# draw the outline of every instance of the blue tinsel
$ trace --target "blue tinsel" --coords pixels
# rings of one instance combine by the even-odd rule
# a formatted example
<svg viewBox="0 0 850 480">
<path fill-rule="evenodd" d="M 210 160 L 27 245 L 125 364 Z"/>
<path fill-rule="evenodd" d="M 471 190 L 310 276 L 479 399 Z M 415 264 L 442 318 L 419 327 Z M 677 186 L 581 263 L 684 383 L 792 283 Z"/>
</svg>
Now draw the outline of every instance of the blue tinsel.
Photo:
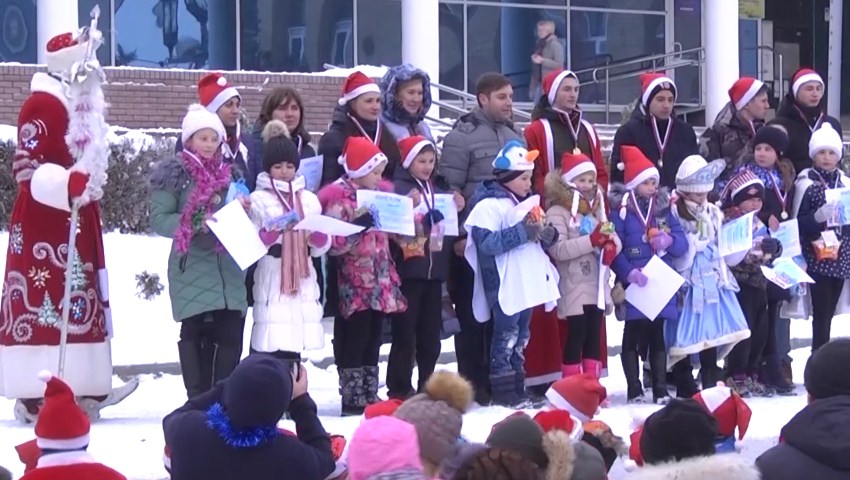
<svg viewBox="0 0 850 480">
<path fill-rule="evenodd" d="M 258 446 L 271 441 L 279 435 L 279 433 L 276 426 L 269 426 L 241 429 L 237 429 L 232 426 L 228 417 L 224 409 L 220 403 L 215 403 L 206 412 L 207 418 L 206 425 L 218 433 L 219 436 L 224 440 L 226 445 L 237 448 L 249 448 Z"/>
</svg>

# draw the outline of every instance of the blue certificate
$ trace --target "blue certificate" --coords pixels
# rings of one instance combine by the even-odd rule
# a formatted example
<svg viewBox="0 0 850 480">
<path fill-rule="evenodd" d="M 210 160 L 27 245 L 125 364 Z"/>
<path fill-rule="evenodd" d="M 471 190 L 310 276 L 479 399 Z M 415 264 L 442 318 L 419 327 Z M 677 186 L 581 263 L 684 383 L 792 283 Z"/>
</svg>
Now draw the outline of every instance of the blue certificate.
<svg viewBox="0 0 850 480">
<path fill-rule="evenodd" d="M 375 223 L 375 228 L 381 231 L 407 236 L 415 236 L 413 201 L 410 197 L 380 191 L 359 189 L 357 193 L 357 208 L 368 208 L 373 216 Z"/>
</svg>

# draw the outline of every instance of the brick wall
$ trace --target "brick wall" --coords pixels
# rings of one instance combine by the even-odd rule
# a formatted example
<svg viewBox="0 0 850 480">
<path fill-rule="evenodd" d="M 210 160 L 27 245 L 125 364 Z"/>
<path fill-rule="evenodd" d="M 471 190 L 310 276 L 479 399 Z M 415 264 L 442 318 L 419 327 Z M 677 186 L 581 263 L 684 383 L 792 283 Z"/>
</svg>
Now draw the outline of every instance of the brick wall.
<svg viewBox="0 0 850 480">
<path fill-rule="evenodd" d="M 108 104 L 107 119 L 108 124 L 132 128 L 179 128 L 188 104 L 197 101 L 196 82 L 206 72 L 179 70 L 131 68 L 106 68 L 107 82 L 104 91 Z M 308 130 L 321 132 L 325 131 L 340 92 L 342 78 L 295 74 L 283 74 L 264 72 L 226 72 L 227 77 L 239 90 L 242 96 L 243 104 L 252 123 L 258 113 L 263 97 L 277 86 L 284 85 L 297 88 L 301 92 L 305 105 L 305 118 Z M 16 125 L 19 108 L 29 93 L 29 86 L 32 75 L 43 68 L 35 65 L 0 64 L 0 124 Z M 262 84 L 268 78 L 268 84 Z"/>
</svg>

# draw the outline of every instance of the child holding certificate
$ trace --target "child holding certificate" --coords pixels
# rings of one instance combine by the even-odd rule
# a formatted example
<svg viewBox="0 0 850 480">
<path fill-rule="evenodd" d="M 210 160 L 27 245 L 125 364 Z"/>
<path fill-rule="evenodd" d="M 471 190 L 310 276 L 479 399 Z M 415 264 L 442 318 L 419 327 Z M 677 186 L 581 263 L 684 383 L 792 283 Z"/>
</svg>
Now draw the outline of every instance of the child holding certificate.
<svg viewBox="0 0 850 480">
<path fill-rule="evenodd" d="M 558 302 L 558 317 L 568 322 L 569 334 L 564 345 L 561 369 L 564 377 L 587 373 L 599 379 L 602 369 L 600 339 L 604 318 L 604 308 L 613 308 L 609 281 L 611 263 L 622 247 L 620 240 L 607 218 L 604 194 L 597 184 L 597 170 L 592 160 L 583 153 L 576 154 L 568 152 L 562 156 L 561 167 L 549 173 L 545 178 L 545 195 L 549 205 L 547 216 L 559 233 L 557 242 L 549 248 L 549 255 L 555 260 L 560 276 L 560 298 Z"/>
<path fill-rule="evenodd" d="M 719 234 L 723 217 L 721 209 L 708 201 L 708 194 L 713 188 L 715 179 L 724 171 L 725 163 L 722 159 L 708 163 L 700 155 L 692 155 L 684 160 L 676 175 L 676 198 L 673 210 L 688 238 L 688 252 L 673 263 L 674 268 L 685 278 L 680 317 L 666 321 L 665 334 L 668 352 L 668 363 L 682 362 L 689 366 L 691 354 L 699 354 L 702 389 L 712 388 L 723 378 L 717 362 L 725 358 L 737 343 L 749 337 L 749 328 L 736 296 L 738 286 L 719 250 Z"/>
<path fill-rule="evenodd" d="M 392 342 L 387 369 L 387 384 L 389 397 L 403 400 L 422 390 L 434 370 L 441 348 L 440 338 L 442 323 L 442 290 L 448 275 L 449 263 L 454 238 L 444 238 L 444 215 L 437 207 L 438 195 L 450 194 L 451 190 L 444 178 L 436 174 L 436 146 L 423 136 L 409 136 L 398 143 L 403 157 L 401 167 L 394 170 L 394 192 L 401 195 L 416 194 L 421 200 L 415 211 L 415 235 L 411 237 L 400 236 L 396 237 L 402 253 L 396 256 L 398 273 L 402 280 L 401 289 L 408 302 L 407 311 L 392 316 Z M 455 191 L 454 196 L 454 208 L 461 210 L 464 206 L 464 197 Z M 414 358 L 418 369 L 418 383 L 416 389 L 411 385 Z"/>
<path fill-rule="evenodd" d="M 334 237 L 329 254 L 337 257 L 340 319 L 334 330 L 336 361 L 339 373 L 343 415 L 361 415 L 366 405 L 378 402 L 378 364 L 383 319 L 385 315 L 405 311 L 408 305 L 400 289 L 401 282 L 391 255 L 389 234 L 373 229 L 375 220 L 369 210 L 357 208 L 356 194 L 358 189 L 387 190 L 392 188 L 391 184 L 382 181 L 382 174 L 387 165 L 387 158 L 372 141 L 364 137 L 349 137 L 339 160 L 346 172 L 343 177 L 319 191 L 319 197 L 326 215 L 363 227 L 365 231 L 345 237 Z"/>
<path fill-rule="evenodd" d="M 616 167 L 624 171 L 625 184 L 612 184 L 609 191 L 609 198 L 615 214 L 611 219 L 624 248 L 612 262 L 612 268 L 618 278 L 627 287 L 634 284 L 643 289 L 650 279 L 640 270 L 656 255 L 669 265 L 674 258 L 682 257 L 688 250 L 687 238 L 677 218 L 670 210 L 669 194 L 666 189 L 659 189 L 660 172 L 636 146 L 621 146 L 621 158 L 623 162 Z M 633 305 L 627 303 L 621 357 L 627 381 L 627 402 L 632 403 L 646 403 L 639 377 L 638 345 L 644 337 L 648 343 L 651 372 L 653 403 L 665 404 L 670 402 L 666 384 L 667 358 L 664 335 L 665 320 L 678 318 L 677 298 L 673 295 L 656 319 L 649 319 Z M 677 378 L 677 391 L 680 396 L 691 396 L 694 392 L 692 373 L 683 371 Z M 690 382 L 681 381 L 689 376 Z"/>
<path fill-rule="evenodd" d="M 529 323 L 533 306 L 546 304 L 552 310 L 560 295 L 558 291 L 558 274 L 545 252 L 557 239 L 558 233 L 554 226 L 545 224 L 545 217 L 539 205 L 531 195 L 531 178 L 537 151 L 528 151 L 517 141 L 509 141 L 493 160 L 495 180 L 486 181 L 477 187 L 471 198 L 472 209 L 464 225 L 471 240 L 466 243 L 464 255 L 475 274 L 473 300 L 473 309 L 476 320 L 483 323 L 493 317 L 493 336 L 490 349 L 489 380 L 494 404 L 516 408 L 525 408 L 531 405 L 525 388 L 524 351 L 530 336 Z"/>
<path fill-rule="evenodd" d="M 323 316 L 316 271 L 310 258 L 323 255 L 330 248 L 330 237 L 320 232 L 308 232 L 292 228 L 307 216 L 321 214 L 321 206 L 316 195 L 306 189 L 304 177 L 296 174 L 300 161 L 296 145 L 290 140 L 288 129 L 281 120 L 270 120 L 263 129 L 263 172 L 258 175 L 255 191 L 250 195 L 251 201 L 250 218 L 260 230 L 261 241 L 269 248 L 267 254 L 259 260 L 254 275 L 253 294 L 254 300 L 251 351 L 270 353 L 287 362 L 299 362 L 301 351 L 323 348 L 324 342 L 324 330 L 320 322 Z"/>
<path fill-rule="evenodd" d="M 850 225 L 832 227 L 829 221 L 835 218 L 840 206 L 837 202 L 827 202 L 825 191 L 832 189 L 850 187 L 850 180 L 838 168 L 843 149 L 840 134 L 824 121 L 822 126 L 812 134 L 809 144 L 809 154 L 813 162 L 812 168 L 803 170 L 797 178 L 795 204 L 798 208 L 797 216 L 804 256 L 808 265 L 807 272 L 815 282 L 811 287 L 811 297 L 813 309 L 813 323 L 812 351 L 816 351 L 829 341 L 832 318 L 836 313 L 838 302 L 846 280 L 850 275 L 850 245 L 846 244 L 850 236 Z"/>
<path fill-rule="evenodd" d="M 764 352 L 770 342 L 775 340 L 775 336 L 769 331 L 767 286 L 768 282 L 761 270 L 761 266 L 770 264 L 774 258 L 780 257 L 782 250 L 780 242 L 776 239 L 765 236 L 754 239 L 752 248 L 737 255 L 729 255 L 727 259 L 739 287 L 738 300 L 747 322 L 750 332 L 750 338 L 741 341 L 731 350 L 726 363 L 729 377 L 727 384 L 743 397 L 760 396 L 772 396 L 775 392 L 760 381 L 759 370 Z M 761 179 L 749 170 L 742 170 L 730 179 L 720 196 L 725 217 L 724 223 L 729 222 L 754 212 L 753 231 L 761 231 L 764 227 L 757 214 L 762 208 L 765 195 L 765 186 Z"/>
</svg>

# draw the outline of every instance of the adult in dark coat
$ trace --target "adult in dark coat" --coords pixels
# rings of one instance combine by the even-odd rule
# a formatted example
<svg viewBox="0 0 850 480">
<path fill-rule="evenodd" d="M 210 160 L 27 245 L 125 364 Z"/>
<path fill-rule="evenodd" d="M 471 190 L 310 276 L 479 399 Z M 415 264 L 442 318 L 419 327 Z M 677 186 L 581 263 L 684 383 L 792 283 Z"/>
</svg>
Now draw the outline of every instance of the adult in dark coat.
<svg viewBox="0 0 850 480">
<path fill-rule="evenodd" d="M 257 175 L 263 171 L 261 159 L 254 154 L 254 142 L 250 133 L 241 131 L 239 120 L 241 104 L 241 97 L 237 90 L 219 73 L 210 73 L 201 78 L 198 84 L 198 94 L 200 103 L 209 111 L 218 115 L 224 125 L 227 136 L 224 140 L 221 148 L 225 163 L 231 164 L 234 180 L 244 180 L 249 191 L 254 191 Z M 175 148 L 175 154 L 182 151 L 182 140 L 178 138 Z"/>
<path fill-rule="evenodd" d="M 279 361 L 269 354 L 251 354 L 240 364 L 226 381 L 220 383 L 210 391 L 194 398 L 164 418 L 163 425 L 166 446 L 170 450 L 171 476 L 172 480 L 228 480 L 239 478 L 256 480 L 290 478 L 309 480 L 321 480 L 327 477 L 335 467 L 330 438 L 319 421 L 316 405 L 307 392 L 307 373 L 302 367 L 296 375 L 288 369 L 288 363 Z M 281 433 L 276 424 L 287 410 L 296 425 L 297 437 Z"/>
<path fill-rule="evenodd" d="M 846 366 L 850 361 L 850 339 L 842 338 L 829 342 L 811 356 L 805 370 L 805 384 L 808 395 L 808 404 L 782 429 L 779 444 L 763 453 L 755 462 L 762 474 L 762 480 L 795 480 L 803 478 L 822 480 L 842 480 L 850 478 L 850 456 L 847 449 L 850 444 L 850 377 L 846 372 Z"/>
<path fill-rule="evenodd" d="M 797 175 L 803 170 L 812 166 L 812 161 L 809 155 L 809 142 L 812 133 L 816 130 L 825 122 L 829 122 L 837 132 L 842 133 L 842 127 L 839 120 L 826 114 L 825 107 L 822 102 L 824 95 L 824 82 L 820 75 L 812 69 L 802 68 L 796 72 L 792 78 L 790 89 L 780 104 L 775 117 L 770 123 L 782 125 L 789 134 L 790 144 L 786 155 L 794 165 Z"/>
<path fill-rule="evenodd" d="M 610 183 L 623 183 L 623 172 L 620 154 L 622 145 L 632 145 L 638 147 L 642 152 L 658 169 L 661 175 L 660 186 L 675 189 L 675 176 L 683 160 L 688 156 L 698 153 L 698 146 L 695 133 L 692 126 L 674 116 L 673 111 L 676 95 L 676 86 L 670 78 L 656 73 L 648 73 L 641 76 L 642 91 L 641 102 L 628 121 L 618 129 L 615 135 L 611 159 Z"/>
</svg>

